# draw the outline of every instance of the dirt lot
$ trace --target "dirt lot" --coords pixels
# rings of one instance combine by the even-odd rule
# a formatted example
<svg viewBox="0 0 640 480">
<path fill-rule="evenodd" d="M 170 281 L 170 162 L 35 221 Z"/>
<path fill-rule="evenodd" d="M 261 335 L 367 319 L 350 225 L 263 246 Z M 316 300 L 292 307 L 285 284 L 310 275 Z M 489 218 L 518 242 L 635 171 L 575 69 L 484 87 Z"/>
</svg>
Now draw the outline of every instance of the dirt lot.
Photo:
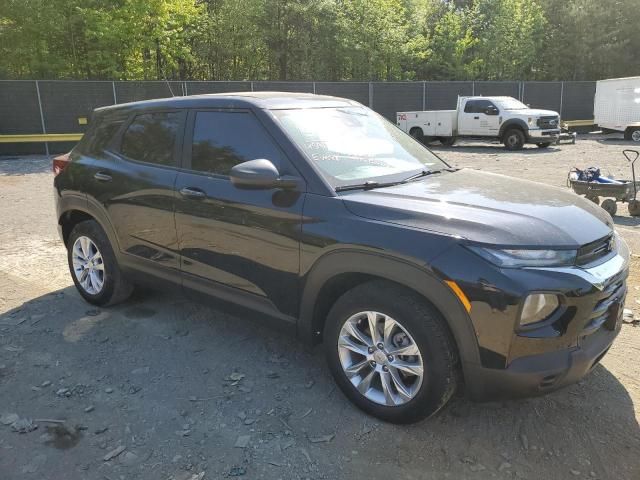
<svg viewBox="0 0 640 480">
<path fill-rule="evenodd" d="M 434 418 L 414 426 L 387 425 L 357 411 L 335 388 L 320 351 L 306 349 L 287 334 L 224 312 L 188 302 L 182 296 L 140 292 L 126 304 L 100 311 L 83 302 L 73 287 L 66 266 L 65 251 L 56 234 L 49 160 L 31 157 L 0 160 L 0 415 L 0 479 L 26 479 L 205 479 L 239 477 L 251 479 L 346 478 L 457 479 L 512 478 L 545 479 L 640 479 L 640 363 L 640 328 L 624 325 L 619 339 L 600 365 L 581 383 L 542 398 L 476 405 L 460 397 Z M 533 147 L 519 153 L 508 153 L 500 147 L 477 144 L 435 149 L 452 164 L 519 176 L 525 175 L 542 182 L 563 187 L 569 167 L 600 165 L 619 178 L 628 176 L 628 166 L 620 154 L 625 142 L 595 137 L 543 151 Z M 640 224 L 621 208 L 615 222 L 634 252 L 640 252 Z M 627 305 L 640 314 L 640 269 L 634 256 Z M 12 431 L 9 413 L 34 420 L 38 428 L 25 434 Z M 63 426 L 42 419 L 65 420 Z"/>
</svg>

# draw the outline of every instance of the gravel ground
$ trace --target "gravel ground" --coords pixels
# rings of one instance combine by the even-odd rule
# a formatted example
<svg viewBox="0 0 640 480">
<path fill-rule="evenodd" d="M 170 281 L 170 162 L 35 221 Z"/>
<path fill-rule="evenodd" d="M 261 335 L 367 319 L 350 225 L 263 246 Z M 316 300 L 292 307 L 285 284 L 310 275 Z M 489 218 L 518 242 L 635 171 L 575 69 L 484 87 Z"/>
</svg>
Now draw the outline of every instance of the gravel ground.
<svg viewBox="0 0 640 480">
<path fill-rule="evenodd" d="M 83 302 L 73 287 L 66 266 L 65 251 L 56 233 L 49 161 L 40 157 L 0 159 L 0 434 L 0 479 L 104 479 L 195 480 L 231 477 L 275 479 L 396 478 L 507 479 L 516 478 L 539 479 L 589 478 L 637 480 L 640 476 L 640 430 L 637 422 L 640 411 L 640 329 L 625 324 L 617 341 L 602 363 L 581 383 L 541 398 L 477 405 L 459 397 L 434 418 L 413 426 L 387 425 L 359 412 L 335 389 L 319 349 L 309 349 L 296 342 L 291 335 L 225 311 L 194 304 L 177 295 L 140 292 L 126 304 L 100 311 Z M 621 151 L 627 143 L 598 137 L 580 137 L 577 144 L 511 153 L 496 145 L 466 144 L 434 150 L 455 165 L 520 176 L 525 173 L 535 180 L 563 187 L 569 167 L 599 165 L 621 179 L 630 175 Z M 640 224 L 621 207 L 615 221 L 634 252 L 640 252 Z M 637 259 L 634 255 L 627 306 L 640 314 L 640 279 Z M 10 413 L 29 420 L 17 423 L 26 433 L 13 432 Z"/>
</svg>

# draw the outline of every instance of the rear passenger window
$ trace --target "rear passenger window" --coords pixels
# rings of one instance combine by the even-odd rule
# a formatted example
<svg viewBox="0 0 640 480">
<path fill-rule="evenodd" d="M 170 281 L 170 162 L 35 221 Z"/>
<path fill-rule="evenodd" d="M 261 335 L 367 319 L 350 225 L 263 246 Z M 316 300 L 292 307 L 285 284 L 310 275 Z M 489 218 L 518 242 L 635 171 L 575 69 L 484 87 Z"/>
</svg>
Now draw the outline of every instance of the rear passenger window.
<svg viewBox="0 0 640 480">
<path fill-rule="evenodd" d="M 192 143 L 191 169 L 212 174 L 228 175 L 232 167 L 249 160 L 260 159 L 267 159 L 273 162 L 277 167 L 281 166 L 282 154 L 258 121 L 251 113 L 239 112 L 198 112 L 196 115 Z"/>
<path fill-rule="evenodd" d="M 92 155 L 96 155 L 105 150 L 124 121 L 120 120 L 118 121 L 105 122 L 95 128 L 85 148 L 85 153 Z"/>
<path fill-rule="evenodd" d="M 180 112 L 161 112 L 137 115 L 127 128 L 123 135 L 121 144 L 120 153 L 130 159 L 147 163 L 174 166 L 174 154 L 176 138 L 181 116 Z"/>
</svg>

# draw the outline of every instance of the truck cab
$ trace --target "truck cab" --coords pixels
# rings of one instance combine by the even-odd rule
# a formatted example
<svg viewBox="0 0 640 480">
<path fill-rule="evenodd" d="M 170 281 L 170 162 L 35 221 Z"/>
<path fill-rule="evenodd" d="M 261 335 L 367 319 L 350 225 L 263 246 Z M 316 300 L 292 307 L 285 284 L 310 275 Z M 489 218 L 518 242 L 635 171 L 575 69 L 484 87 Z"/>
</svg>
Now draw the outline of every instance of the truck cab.
<svg viewBox="0 0 640 480">
<path fill-rule="evenodd" d="M 473 97 L 459 97 L 456 110 L 401 112 L 397 113 L 397 125 L 415 138 L 428 142 L 437 140 L 446 145 L 452 145 L 458 138 L 497 139 L 504 143 L 505 147 L 510 150 L 519 150 L 527 143 L 532 143 L 541 148 L 545 148 L 557 141 L 559 134 L 560 117 L 556 111 L 533 109 L 514 98 L 501 96 L 493 97 L 471 96 Z"/>
</svg>

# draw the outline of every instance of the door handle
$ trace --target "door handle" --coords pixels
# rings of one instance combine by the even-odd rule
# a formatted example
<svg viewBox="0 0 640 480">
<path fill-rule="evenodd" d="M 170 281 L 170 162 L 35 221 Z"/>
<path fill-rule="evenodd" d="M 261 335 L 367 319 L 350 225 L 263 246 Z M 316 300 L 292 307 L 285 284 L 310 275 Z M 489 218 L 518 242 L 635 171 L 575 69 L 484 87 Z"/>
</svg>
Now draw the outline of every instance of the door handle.
<svg viewBox="0 0 640 480">
<path fill-rule="evenodd" d="M 206 197 L 206 196 L 205 192 L 198 188 L 192 187 L 185 187 L 180 190 L 180 194 L 185 197 L 195 199 L 201 199 Z"/>
<path fill-rule="evenodd" d="M 108 174 L 104 172 L 96 172 L 93 178 L 101 182 L 108 182 L 112 180 L 112 177 Z"/>
<path fill-rule="evenodd" d="M 474 116 L 474 118 L 475 120 L 479 120 L 479 116 Z"/>
</svg>

